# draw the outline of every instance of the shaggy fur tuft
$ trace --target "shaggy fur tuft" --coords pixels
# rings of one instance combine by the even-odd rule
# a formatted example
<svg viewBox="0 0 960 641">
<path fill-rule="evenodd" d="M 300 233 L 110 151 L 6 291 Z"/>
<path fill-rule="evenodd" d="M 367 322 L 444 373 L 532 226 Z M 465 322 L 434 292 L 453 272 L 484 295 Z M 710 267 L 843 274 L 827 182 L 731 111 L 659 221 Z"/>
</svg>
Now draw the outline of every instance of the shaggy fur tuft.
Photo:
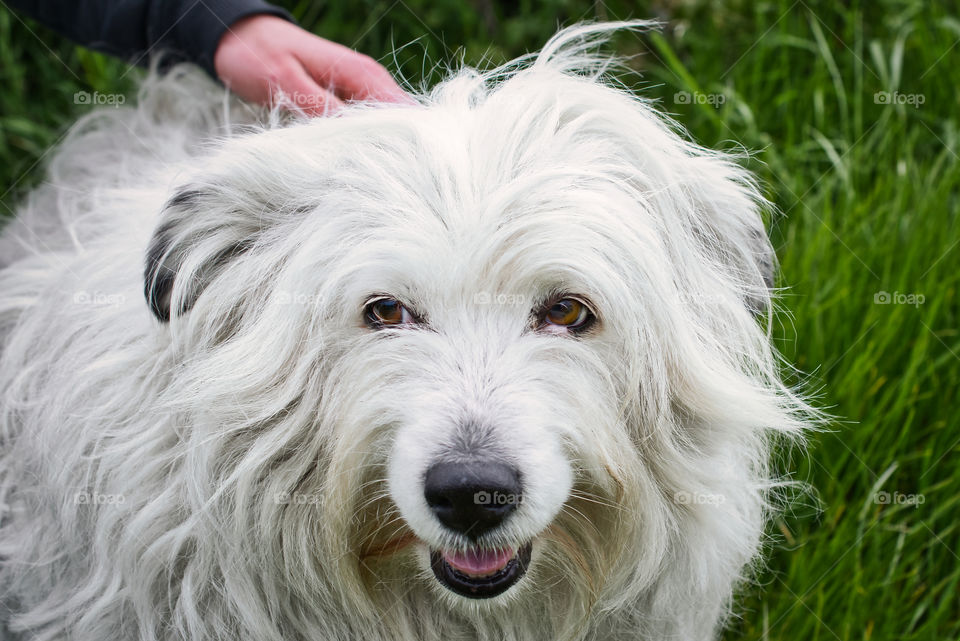
<svg viewBox="0 0 960 641">
<path fill-rule="evenodd" d="M 769 313 L 773 263 L 761 216 L 767 205 L 749 174 L 730 158 L 688 142 L 653 106 L 604 80 L 605 60 L 589 52 L 617 25 L 582 25 L 560 32 L 536 57 L 487 72 L 463 68 L 410 105 L 354 106 L 335 118 L 306 120 L 267 116 L 235 102 L 190 68 L 146 79 L 136 108 L 100 109 L 81 120 L 53 156 L 47 182 L 30 196 L 0 239 L 0 589 L 9 637 L 39 641 L 409 641 L 708 640 L 723 624 L 734 590 L 759 550 L 774 480 L 767 461 L 780 436 L 795 440 L 810 421 L 811 409 L 780 380 L 776 355 L 757 315 Z M 430 463 L 478 452 L 511 462 L 524 478 L 523 504 L 481 544 L 490 548 L 534 543 L 529 573 L 502 595 L 484 600 L 466 599 L 442 587 L 429 570 L 429 549 L 463 549 L 467 544 L 432 516 L 423 497 L 423 477 Z M 536 310 L 566 293 L 588 300 L 598 320 L 583 335 L 539 331 Z M 374 330 L 362 323 L 365 303 L 385 294 L 417 313 L 419 324 Z"/>
</svg>

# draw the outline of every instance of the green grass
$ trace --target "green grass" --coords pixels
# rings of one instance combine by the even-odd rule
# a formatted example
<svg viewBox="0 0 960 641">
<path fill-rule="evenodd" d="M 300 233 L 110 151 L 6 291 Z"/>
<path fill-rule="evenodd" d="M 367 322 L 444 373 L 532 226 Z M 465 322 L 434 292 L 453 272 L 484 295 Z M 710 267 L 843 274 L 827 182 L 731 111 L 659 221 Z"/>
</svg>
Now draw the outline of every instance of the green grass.
<svg viewBox="0 0 960 641">
<path fill-rule="evenodd" d="M 786 461 L 796 477 L 817 489 L 770 530 L 775 542 L 757 582 L 741 596 L 739 613 L 724 638 L 730 640 L 960 639 L 960 551 L 958 473 L 960 346 L 957 291 L 960 269 L 960 222 L 958 218 L 960 93 L 960 8 L 953 2 L 882 0 L 838 3 L 675 0 L 597 3 L 572 0 L 502 2 L 437 0 L 361 1 L 350 3 L 287 2 L 306 27 L 384 59 L 393 46 L 410 43 L 395 58 L 404 75 L 415 82 L 437 78 L 437 66 L 458 60 L 499 62 L 539 46 L 558 26 L 584 18 L 660 17 L 666 23 L 661 35 L 619 36 L 613 47 L 633 60 L 643 79 L 626 78 L 662 103 L 703 144 L 722 147 L 742 145 L 755 152 L 751 163 L 782 212 L 772 231 L 782 264 L 786 315 L 774 335 L 787 358 L 810 376 L 810 387 L 820 391 L 819 404 L 840 418 L 830 431 L 812 437 L 810 450 Z M 0 10 L 0 141 L 1 207 L 7 213 L 24 190 L 39 179 L 36 163 L 83 108 L 72 103 L 76 90 L 127 91 L 133 83 L 123 64 L 78 49 L 31 24 L 38 37 L 10 13 Z M 922 304 L 876 304 L 878 292 L 923 296 Z M 879 502 L 878 492 L 922 496 L 919 506 Z M 875 93 L 896 92 L 912 104 L 876 104 Z M 684 105 L 674 100 L 680 91 L 696 98 Z"/>
</svg>

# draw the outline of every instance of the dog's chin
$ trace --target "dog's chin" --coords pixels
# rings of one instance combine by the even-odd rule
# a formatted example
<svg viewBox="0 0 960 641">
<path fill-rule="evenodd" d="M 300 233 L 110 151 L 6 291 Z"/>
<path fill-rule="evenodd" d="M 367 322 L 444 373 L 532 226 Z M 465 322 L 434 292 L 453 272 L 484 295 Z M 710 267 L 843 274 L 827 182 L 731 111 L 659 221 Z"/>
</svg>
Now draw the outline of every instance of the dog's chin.
<svg viewBox="0 0 960 641">
<path fill-rule="evenodd" d="M 450 551 L 430 550 L 430 564 L 437 581 L 448 590 L 460 596 L 472 599 L 488 599 L 496 597 L 506 592 L 521 580 L 529 567 L 533 545 L 528 542 L 518 547 L 493 549 L 477 549 Z"/>
</svg>

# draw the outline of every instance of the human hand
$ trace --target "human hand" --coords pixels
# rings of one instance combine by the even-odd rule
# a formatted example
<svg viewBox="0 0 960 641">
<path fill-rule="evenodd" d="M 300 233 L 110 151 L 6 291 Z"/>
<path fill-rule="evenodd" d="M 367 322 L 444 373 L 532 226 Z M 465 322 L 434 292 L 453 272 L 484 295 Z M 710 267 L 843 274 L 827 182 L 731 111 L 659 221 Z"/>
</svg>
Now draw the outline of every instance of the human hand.
<svg viewBox="0 0 960 641">
<path fill-rule="evenodd" d="M 233 24 L 221 38 L 214 57 L 214 65 L 217 75 L 228 88 L 245 99 L 262 104 L 273 104 L 281 95 L 294 107 L 314 115 L 328 114 L 342 108 L 344 100 L 373 100 L 391 102 L 411 102 L 412 98 L 399 87 L 386 69 L 370 57 L 339 44 L 316 36 L 279 17 L 261 14 L 247 17 Z"/>
</svg>

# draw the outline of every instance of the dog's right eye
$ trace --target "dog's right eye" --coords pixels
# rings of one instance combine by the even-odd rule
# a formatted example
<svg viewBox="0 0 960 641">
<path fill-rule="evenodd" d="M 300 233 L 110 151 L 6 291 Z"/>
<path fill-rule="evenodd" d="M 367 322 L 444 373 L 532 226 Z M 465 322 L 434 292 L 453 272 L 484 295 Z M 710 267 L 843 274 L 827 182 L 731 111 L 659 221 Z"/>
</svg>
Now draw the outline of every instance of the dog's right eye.
<svg viewBox="0 0 960 641">
<path fill-rule="evenodd" d="M 568 296 L 555 299 L 541 311 L 539 328 L 549 333 L 558 334 L 579 334 L 590 328 L 596 322 L 596 317 L 588 305 L 577 297 Z"/>
<path fill-rule="evenodd" d="M 412 324 L 417 322 L 416 317 L 401 303 L 395 299 L 387 297 L 373 299 L 365 306 L 364 318 L 367 325 L 372 328 L 378 328 L 388 326 L 395 326 Z"/>
</svg>

